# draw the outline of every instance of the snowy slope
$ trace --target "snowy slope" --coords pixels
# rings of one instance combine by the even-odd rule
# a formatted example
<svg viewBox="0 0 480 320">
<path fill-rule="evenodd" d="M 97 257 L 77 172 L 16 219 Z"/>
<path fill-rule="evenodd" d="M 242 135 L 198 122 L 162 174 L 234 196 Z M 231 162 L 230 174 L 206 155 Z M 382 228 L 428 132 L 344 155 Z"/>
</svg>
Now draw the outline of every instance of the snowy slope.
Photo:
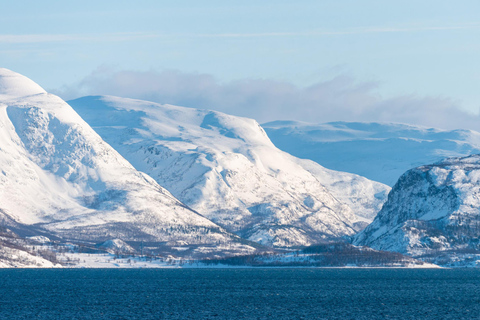
<svg viewBox="0 0 480 320">
<path fill-rule="evenodd" d="M 17 248 L 0 245 L 0 268 L 45 268 L 60 267 L 60 265 L 56 265 L 53 263 L 41 257 L 33 255 L 25 250 L 21 250 Z"/>
<path fill-rule="evenodd" d="M 329 238 L 351 235 L 355 232 L 354 226 L 371 221 L 385 199 L 388 187 L 357 176 L 327 170 L 312 162 L 298 159 L 276 148 L 259 125 L 253 120 L 211 111 L 156 104 L 150 102 L 112 97 L 85 97 L 69 102 L 76 111 L 110 144 L 139 170 L 147 173 L 179 199 L 216 223 L 251 240 L 269 245 L 282 246 L 308 245 Z"/>
<path fill-rule="evenodd" d="M 455 130 L 451 131 L 400 124 L 388 123 L 372 123 L 336 122 L 321 124 L 311 124 L 302 122 L 282 121 L 276 121 L 262 125 L 272 141 L 277 147 L 298 157 L 312 160 L 330 169 L 354 173 L 392 186 L 406 170 L 428 163 L 433 163 L 448 157 L 457 157 L 480 153 L 480 133 L 469 130 Z"/>
<path fill-rule="evenodd" d="M 0 268 L 46 268 L 59 267 L 61 266 L 56 259 L 55 253 L 45 248 L 34 245 L 39 244 L 40 236 L 36 239 L 23 239 L 7 228 L 0 226 Z"/>
<path fill-rule="evenodd" d="M 370 246 L 375 249 L 401 252 L 416 256 L 428 255 L 433 256 L 446 255 L 446 261 L 463 254 L 477 254 L 480 260 L 480 154 L 461 158 L 451 158 L 432 165 L 423 166 L 407 171 L 399 180 L 392 190 L 385 205 L 373 222 L 355 238 L 355 244 Z"/>
<path fill-rule="evenodd" d="M 18 222 L 63 238 L 98 242 L 116 238 L 128 241 L 180 242 L 195 245 L 215 245 L 221 243 L 242 246 L 239 239 L 184 205 L 147 175 L 138 171 L 106 142 L 66 103 L 56 96 L 49 94 L 30 80 L 7 69 L 0 69 L 0 213 Z M 245 246 L 246 251 L 252 251 L 251 247 Z"/>
</svg>

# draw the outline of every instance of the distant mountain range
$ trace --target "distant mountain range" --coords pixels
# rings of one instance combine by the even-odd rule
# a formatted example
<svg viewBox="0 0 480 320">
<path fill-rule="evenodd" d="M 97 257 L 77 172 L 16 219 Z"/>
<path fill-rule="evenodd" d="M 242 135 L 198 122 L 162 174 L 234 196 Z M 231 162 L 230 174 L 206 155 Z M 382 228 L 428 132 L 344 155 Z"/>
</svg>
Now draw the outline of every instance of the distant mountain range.
<svg viewBox="0 0 480 320">
<path fill-rule="evenodd" d="M 336 122 L 318 124 L 290 121 L 276 121 L 262 125 L 272 142 L 280 149 L 302 159 L 310 159 L 330 169 L 358 174 L 372 180 L 393 186 L 401 175 L 409 169 L 425 164 L 433 163 L 449 157 L 460 157 L 480 153 L 480 133 L 472 130 L 454 130 L 450 131 L 402 124 L 388 123 Z"/>
</svg>

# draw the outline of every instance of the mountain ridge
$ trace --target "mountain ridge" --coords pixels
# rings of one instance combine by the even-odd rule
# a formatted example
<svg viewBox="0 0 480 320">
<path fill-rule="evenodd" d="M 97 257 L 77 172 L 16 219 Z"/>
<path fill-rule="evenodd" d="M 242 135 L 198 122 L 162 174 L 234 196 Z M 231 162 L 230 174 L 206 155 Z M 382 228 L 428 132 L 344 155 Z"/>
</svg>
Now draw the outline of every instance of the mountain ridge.
<svg viewBox="0 0 480 320">
<path fill-rule="evenodd" d="M 308 245 L 328 238 L 352 235 L 356 227 L 360 227 L 373 219 L 374 212 L 384 200 L 389 188 L 378 183 L 373 183 L 362 177 L 332 171 L 296 158 L 277 149 L 263 129 L 255 120 L 228 115 L 220 112 L 166 105 L 146 101 L 107 96 L 91 96 L 69 101 L 70 105 L 108 142 L 134 165 L 139 170 L 148 174 L 188 205 L 229 230 L 254 241 L 269 245 L 282 246 Z M 336 199 L 346 190 L 352 194 L 356 193 L 357 202 Z M 333 196 L 323 184 L 331 186 L 339 182 L 341 186 L 333 188 L 338 194 Z M 341 184 L 340 176 L 348 178 L 349 182 Z M 360 191 L 366 200 L 360 201 Z M 348 184 L 355 180 L 355 188 Z M 358 215 L 352 208 L 363 213 Z"/>
</svg>

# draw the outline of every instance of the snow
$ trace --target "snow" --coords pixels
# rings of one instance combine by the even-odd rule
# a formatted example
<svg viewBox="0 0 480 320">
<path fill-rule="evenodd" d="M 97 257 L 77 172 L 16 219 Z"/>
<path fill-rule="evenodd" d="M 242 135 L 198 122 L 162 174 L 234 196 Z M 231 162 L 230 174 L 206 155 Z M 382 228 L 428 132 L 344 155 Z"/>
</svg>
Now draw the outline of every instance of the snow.
<svg viewBox="0 0 480 320">
<path fill-rule="evenodd" d="M 276 121 L 262 125 L 270 138 L 277 147 L 300 158 L 312 160 L 330 169 L 358 174 L 372 180 L 393 186 L 400 176 L 409 169 L 428 163 L 434 163 L 448 157 L 455 157 L 464 156 L 480 152 L 480 133 L 469 130 L 446 130 L 394 123 L 335 122 L 320 124 L 314 124 L 302 122 Z"/>
<path fill-rule="evenodd" d="M 111 239 L 96 245 L 97 248 L 106 249 L 109 253 L 114 254 L 121 253 L 119 254 L 134 253 L 136 252 L 134 248 L 133 248 L 121 239 Z"/>
<path fill-rule="evenodd" d="M 359 222 L 370 222 L 386 198 L 388 187 L 351 174 L 333 172 L 313 163 L 307 163 L 276 148 L 260 125 L 252 119 L 233 116 L 218 112 L 160 104 L 144 101 L 107 96 L 81 98 L 68 103 L 96 130 L 99 135 L 125 157 L 136 169 L 146 173 L 167 189 L 177 198 L 214 222 L 237 234 L 266 245 L 283 246 L 307 245 L 329 238 L 354 234 Z"/>
<path fill-rule="evenodd" d="M 31 80 L 19 74 L 4 68 L 0 68 L 0 100 L 12 99 L 27 96 L 46 93 L 46 91 L 37 84 Z"/>
<path fill-rule="evenodd" d="M 46 244 L 52 241 L 47 237 L 43 236 L 31 236 L 26 238 L 28 239 L 41 244 Z"/>
<path fill-rule="evenodd" d="M 468 157 L 458 158 L 451 158 L 429 165 L 422 166 L 408 171 L 402 176 L 392 190 L 388 200 L 371 225 L 357 235 L 354 243 L 360 245 L 368 245 L 375 249 L 396 251 L 420 257 L 424 256 L 436 263 L 436 259 L 447 265 L 463 265 L 467 266 L 474 255 L 479 254 L 478 239 L 480 235 L 480 186 L 477 181 L 480 176 L 480 155 L 473 155 Z M 456 262 L 452 262 L 455 256 Z"/>
<path fill-rule="evenodd" d="M 111 253 L 99 254 L 73 253 L 66 253 L 63 258 L 63 262 L 70 264 L 65 267 L 78 268 L 178 268 L 178 260 L 174 259 L 168 260 L 148 260 L 143 257 L 118 257 Z"/>
<path fill-rule="evenodd" d="M 46 268 L 61 267 L 61 266 L 53 263 L 41 257 L 33 255 L 30 253 L 23 250 L 12 248 L 6 247 L 2 245 L 0 248 L 0 268 Z"/>
<path fill-rule="evenodd" d="M 81 239 L 98 242 L 116 238 L 126 241 L 138 240 L 140 236 L 150 241 L 166 242 L 172 240 L 184 241 L 190 244 L 211 244 L 241 241 L 238 237 L 229 233 L 183 204 L 146 174 L 139 172 L 124 158 L 98 135 L 70 106 L 58 97 L 47 93 L 29 79 L 6 69 L 0 69 L 0 218 L 11 219 L 27 226 L 34 224 L 46 233 L 65 238 Z"/>
</svg>

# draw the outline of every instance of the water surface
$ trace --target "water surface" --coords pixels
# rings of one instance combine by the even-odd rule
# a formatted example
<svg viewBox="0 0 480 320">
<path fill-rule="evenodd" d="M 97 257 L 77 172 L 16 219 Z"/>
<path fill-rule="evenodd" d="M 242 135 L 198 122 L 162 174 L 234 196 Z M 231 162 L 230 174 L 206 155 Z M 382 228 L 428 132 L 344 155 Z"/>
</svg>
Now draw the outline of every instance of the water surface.
<svg viewBox="0 0 480 320">
<path fill-rule="evenodd" d="M 405 269 L 87 269 L 0 269 L 0 319 L 463 319 L 480 319 L 480 270 L 468 269 L 441 270 Z"/>
</svg>

